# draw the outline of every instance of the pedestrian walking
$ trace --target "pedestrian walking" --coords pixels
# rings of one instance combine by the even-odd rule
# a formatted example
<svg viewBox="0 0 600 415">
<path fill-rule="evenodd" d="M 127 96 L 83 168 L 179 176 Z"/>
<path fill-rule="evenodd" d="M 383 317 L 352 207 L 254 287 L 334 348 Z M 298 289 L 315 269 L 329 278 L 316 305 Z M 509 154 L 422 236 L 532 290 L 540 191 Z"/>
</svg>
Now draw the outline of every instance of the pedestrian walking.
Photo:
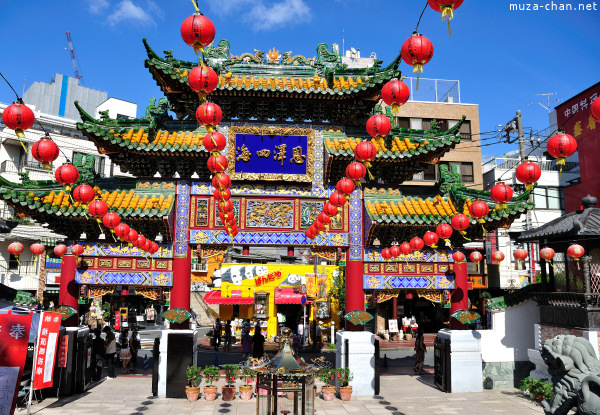
<svg viewBox="0 0 600 415">
<path fill-rule="evenodd" d="M 413 372 L 421 374 L 424 362 L 425 354 L 427 350 L 425 344 L 424 337 L 423 328 L 419 328 L 416 335 L 415 340 L 415 344 L 414 349 L 416 353 L 416 362 L 413 368 Z"/>
<path fill-rule="evenodd" d="M 224 351 L 225 349 L 228 353 L 229 352 L 231 344 L 232 329 L 231 322 L 230 320 L 227 320 L 224 330 Z"/>
<path fill-rule="evenodd" d="M 131 362 L 133 366 L 137 367 L 137 362 L 138 352 L 141 348 L 141 339 L 139 335 L 137 330 L 134 329 L 131 334 L 130 338 L 129 339 L 129 347 L 131 355 Z"/>
<path fill-rule="evenodd" d="M 253 347 L 252 352 L 253 357 L 259 359 L 264 356 L 264 345 L 265 339 L 261 332 L 260 325 L 256 324 L 254 336 L 252 338 Z"/>
<path fill-rule="evenodd" d="M 213 330 L 214 350 L 217 352 L 221 342 L 221 322 L 219 318 L 216 318 L 215 322 L 213 326 Z"/>
<path fill-rule="evenodd" d="M 252 352 L 252 338 L 249 333 L 248 331 L 244 331 L 244 333 L 241 337 L 242 349 L 243 355 L 243 359 L 246 360 L 249 358 Z"/>
<path fill-rule="evenodd" d="M 104 364 L 105 346 L 104 340 L 101 337 L 101 329 L 97 328 L 93 330 L 94 337 L 92 346 L 95 359 L 94 365 L 93 376 L 94 380 L 100 380 L 102 377 L 102 372 Z"/>
<path fill-rule="evenodd" d="M 130 350 L 129 343 L 128 329 L 123 329 L 119 338 L 120 352 L 120 356 L 122 363 L 122 370 L 124 374 L 128 373 L 128 366 L 131 359 L 131 354 Z"/>
<path fill-rule="evenodd" d="M 111 378 L 115 378 L 114 361 L 116 353 L 116 337 L 109 326 L 105 326 L 103 330 L 106 334 L 105 343 L 105 359 L 107 362 L 108 376 Z"/>
</svg>

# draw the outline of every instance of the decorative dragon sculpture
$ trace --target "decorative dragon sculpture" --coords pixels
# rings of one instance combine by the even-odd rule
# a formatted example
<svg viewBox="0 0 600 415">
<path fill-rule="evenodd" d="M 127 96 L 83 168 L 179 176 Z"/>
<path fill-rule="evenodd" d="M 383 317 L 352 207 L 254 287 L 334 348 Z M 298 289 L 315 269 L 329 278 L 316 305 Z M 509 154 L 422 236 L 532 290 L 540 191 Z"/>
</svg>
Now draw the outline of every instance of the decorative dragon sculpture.
<svg viewBox="0 0 600 415">
<path fill-rule="evenodd" d="M 548 371 L 554 384 L 554 396 L 548 401 L 542 401 L 542 407 L 547 415 L 566 415 L 572 407 L 577 407 L 578 414 L 589 415 L 600 415 L 600 362 L 596 357 L 593 347 L 587 339 L 570 335 L 559 335 L 546 341 L 541 352 L 542 357 L 548 366 Z"/>
</svg>

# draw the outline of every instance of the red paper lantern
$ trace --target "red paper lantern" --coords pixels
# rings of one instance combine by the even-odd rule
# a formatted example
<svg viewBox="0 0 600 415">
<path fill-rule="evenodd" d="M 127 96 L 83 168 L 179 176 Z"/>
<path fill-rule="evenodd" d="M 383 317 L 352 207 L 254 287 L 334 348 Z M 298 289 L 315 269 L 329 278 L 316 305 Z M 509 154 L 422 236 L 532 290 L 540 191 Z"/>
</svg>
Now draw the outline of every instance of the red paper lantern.
<svg viewBox="0 0 600 415">
<path fill-rule="evenodd" d="M 338 213 L 338 208 L 329 202 L 326 202 L 324 205 L 323 212 L 329 216 L 332 217 L 332 216 L 336 216 Z"/>
<path fill-rule="evenodd" d="M 221 212 L 226 213 L 233 212 L 234 210 L 234 206 L 231 200 L 228 200 L 224 201 L 219 201 L 217 204 L 218 207 Z"/>
<path fill-rule="evenodd" d="M 218 77 L 215 71 L 211 67 L 205 66 L 197 66 L 190 71 L 188 75 L 188 83 L 190 87 L 193 91 L 198 92 L 202 99 L 204 99 L 206 95 L 212 92 L 216 87 L 218 83 Z"/>
<path fill-rule="evenodd" d="M 458 251 L 457 251 L 452 254 L 453 261 L 458 263 L 459 262 L 464 262 L 465 260 L 465 256 L 462 252 Z"/>
<path fill-rule="evenodd" d="M 453 231 L 452 227 L 448 224 L 444 223 L 437 226 L 436 231 L 437 236 L 441 239 L 448 240 L 451 236 L 453 232 Z"/>
<path fill-rule="evenodd" d="M 152 244 L 151 251 L 149 251 L 153 254 L 157 252 L 158 252 L 159 248 L 158 244 L 156 242 L 152 242 Z"/>
<path fill-rule="evenodd" d="M 451 36 L 450 22 L 453 18 L 453 11 L 457 9 L 463 2 L 463 0 L 456 0 L 452 1 L 446 0 L 427 0 L 429 5 L 432 9 L 441 13 L 442 20 L 448 22 L 448 32 Z"/>
<path fill-rule="evenodd" d="M 317 219 L 324 224 L 328 224 L 331 222 L 331 218 L 325 213 L 323 212 L 319 213 L 319 214 Z"/>
<path fill-rule="evenodd" d="M 197 108 L 196 113 L 196 118 L 199 123 L 205 126 L 209 127 L 213 127 L 220 123 L 222 119 L 222 111 L 220 107 L 216 104 L 211 102 L 204 102 Z"/>
<path fill-rule="evenodd" d="M 489 212 L 489 206 L 484 202 L 480 200 L 475 200 L 469 207 L 469 213 L 473 218 L 477 219 L 481 223 L 486 223 L 483 219 Z"/>
<path fill-rule="evenodd" d="M 206 150 L 210 152 L 218 151 L 218 152 L 223 150 L 227 144 L 227 140 L 225 136 L 218 132 L 214 131 L 206 134 L 203 139 L 203 145 Z"/>
<path fill-rule="evenodd" d="M 341 193 L 337 192 L 333 192 L 330 197 L 329 200 L 330 204 L 331 204 L 336 207 L 340 207 L 344 205 L 346 203 L 346 199 Z"/>
<path fill-rule="evenodd" d="M 136 242 L 134 245 L 139 248 L 142 249 L 142 248 L 146 243 L 147 239 L 146 237 L 142 235 L 138 235 Z"/>
<path fill-rule="evenodd" d="M 336 191 L 340 193 L 345 195 L 349 195 L 354 191 L 355 187 L 355 185 L 353 181 L 347 178 L 341 178 L 336 185 Z"/>
<path fill-rule="evenodd" d="M 403 81 L 396 79 L 388 81 L 382 88 L 381 96 L 382 100 L 388 105 L 392 107 L 392 113 L 398 113 L 401 106 L 405 104 L 408 100 L 410 96 L 410 91 L 407 85 Z"/>
<path fill-rule="evenodd" d="M 180 30 L 182 38 L 187 45 L 194 47 L 194 49 L 201 49 L 208 45 L 214 40 L 215 34 L 215 27 L 211 20 L 199 13 L 197 13 L 185 19 L 182 24 Z"/>
<path fill-rule="evenodd" d="M 14 242 L 8 245 L 8 252 L 13 255 L 17 256 L 21 254 L 24 250 L 24 247 L 22 243 L 18 242 Z"/>
<path fill-rule="evenodd" d="M 503 252 L 499 251 L 494 251 L 491 256 L 493 261 L 500 262 L 504 260 L 505 258 L 505 256 Z"/>
<path fill-rule="evenodd" d="M 377 153 L 377 149 L 374 144 L 369 141 L 362 141 L 356 146 L 354 151 L 356 160 L 360 162 L 368 163 L 376 159 Z"/>
<path fill-rule="evenodd" d="M 120 215 L 115 212 L 109 212 L 103 216 L 102 221 L 104 225 L 105 226 L 110 229 L 113 229 L 122 222 L 121 221 Z"/>
<path fill-rule="evenodd" d="M 152 247 L 152 241 L 148 239 L 146 239 L 146 242 L 144 244 L 142 249 L 147 252 L 151 252 L 150 251 Z"/>
<path fill-rule="evenodd" d="M 388 117 L 382 114 L 378 114 L 372 116 L 367 120 L 366 127 L 368 133 L 373 137 L 383 137 L 387 136 L 390 132 L 392 127 L 391 122 Z"/>
<path fill-rule="evenodd" d="M 469 219 L 466 215 L 462 214 L 457 214 L 452 217 L 451 222 L 451 226 L 456 230 L 462 233 L 464 233 L 465 229 L 467 229 L 470 223 Z"/>
<path fill-rule="evenodd" d="M 413 251 L 413 250 L 410 243 L 406 242 L 402 242 L 404 243 L 400 244 L 400 251 L 401 251 L 403 255 L 408 255 L 412 253 Z"/>
<path fill-rule="evenodd" d="M 9 128 L 15 130 L 18 137 L 23 138 L 24 136 L 23 131 L 31 128 L 35 121 L 35 117 L 32 110 L 24 104 L 20 98 L 16 102 L 6 107 L 3 112 L 2 119 L 5 125 Z"/>
<path fill-rule="evenodd" d="M 93 217 L 100 218 L 106 215 L 109 209 L 108 205 L 105 202 L 101 200 L 96 200 L 91 202 L 88 206 L 88 210 L 89 214 Z"/>
<path fill-rule="evenodd" d="M 382 250 L 381 255 L 383 259 L 387 261 L 387 260 L 391 259 L 392 256 L 389 248 L 386 248 Z"/>
<path fill-rule="evenodd" d="M 406 295 L 406 299 L 408 300 L 412 300 L 413 298 L 413 294 L 412 292 L 408 292 Z"/>
<path fill-rule="evenodd" d="M 314 224 L 318 231 L 323 231 L 325 228 L 325 226 L 320 220 L 316 219 L 313 224 Z"/>
<path fill-rule="evenodd" d="M 30 252 L 34 255 L 40 255 L 44 253 L 45 251 L 45 247 L 43 244 L 39 243 L 35 243 L 30 246 Z"/>
<path fill-rule="evenodd" d="M 520 249 L 515 249 L 513 252 L 513 256 L 515 259 L 515 260 L 523 262 L 528 256 L 527 250 L 519 248 Z"/>
<path fill-rule="evenodd" d="M 131 242 L 135 247 L 135 245 L 137 242 L 139 235 L 139 233 L 134 229 L 130 228 L 129 232 L 128 233 L 125 237 L 124 239 L 128 242 Z"/>
<path fill-rule="evenodd" d="M 61 257 L 67 253 L 68 248 L 67 246 L 63 244 L 58 244 L 60 245 L 56 245 L 53 250 L 55 255 L 59 257 Z"/>
<path fill-rule="evenodd" d="M 482 260 L 483 259 L 483 255 L 479 252 L 478 251 L 474 251 L 469 255 L 469 259 L 473 262 L 478 262 Z"/>
<path fill-rule="evenodd" d="M 506 202 L 510 201 L 513 195 L 513 191 L 511 187 L 503 182 L 499 182 L 492 188 L 490 192 L 490 196 L 494 202 L 498 203 L 498 209 L 507 209 Z"/>
<path fill-rule="evenodd" d="M 235 215 L 233 211 L 229 211 L 223 212 L 224 211 L 219 211 L 219 217 L 221 221 L 221 222 L 225 223 L 226 222 L 230 222 L 235 221 Z"/>
<path fill-rule="evenodd" d="M 126 224 L 121 222 L 122 223 L 120 223 L 114 227 L 114 231 L 118 238 L 123 238 L 123 239 L 128 235 L 130 231 L 130 227 Z"/>
<path fill-rule="evenodd" d="M 535 183 L 540 179 L 541 175 L 541 169 L 538 164 L 530 161 L 525 161 L 518 166 L 516 170 L 516 177 L 518 181 L 526 185 L 526 190 L 530 191 L 533 190 L 533 183 Z"/>
<path fill-rule="evenodd" d="M 555 255 L 555 251 L 552 248 L 546 247 L 539 251 L 539 257 L 548 261 L 552 260 L 553 259 Z"/>
<path fill-rule="evenodd" d="M 85 205 L 93 201 L 96 195 L 94 189 L 90 186 L 86 184 L 83 184 L 76 187 L 73 191 L 73 197 L 75 201 L 81 204 Z"/>
<path fill-rule="evenodd" d="M 320 232 L 314 223 L 314 221 L 309 228 L 311 231 L 315 236 L 319 234 Z"/>
<path fill-rule="evenodd" d="M 209 157 L 207 164 L 210 171 L 214 173 L 222 173 L 227 169 L 228 165 L 228 160 L 224 155 L 220 154 L 214 154 Z"/>
<path fill-rule="evenodd" d="M 415 32 L 412 36 L 405 41 L 401 49 L 401 54 L 402 58 L 408 65 L 413 66 L 413 73 L 419 74 L 423 72 L 423 65 L 427 64 L 432 59 L 434 51 L 434 47 L 429 39 Z"/>
<path fill-rule="evenodd" d="M 578 261 L 580 257 L 584 255 L 585 254 L 585 250 L 582 246 L 577 244 L 572 244 L 567 250 L 567 254 L 576 261 Z"/>
<path fill-rule="evenodd" d="M 597 98 L 591 103 L 590 108 L 590 114 L 593 120 L 596 122 L 600 123 L 600 99 L 598 98 Z"/>
<path fill-rule="evenodd" d="M 212 184 L 215 189 L 219 188 L 221 189 L 225 189 L 230 187 L 231 185 L 231 177 L 224 173 L 218 173 L 213 177 L 212 182 Z"/>
<path fill-rule="evenodd" d="M 424 234 L 423 240 L 426 245 L 431 247 L 435 249 L 439 240 L 439 236 L 436 233 L 429 231 Z"/>
<path fill-rule="evenodd" d="M 55 177 L 57 182 L 65 186 L 67 191 L 70 191 L 71 186 L 76 183 L 79 179 L 79 172 L 77 168 L 71 164 L 67 163 L 58 167 L 55 172 Z"/>
<path fill-rule="evenodd" d="M 351 162 L 346 168 L 346 176 L 350 179 L 357 183 L 365 177 L 366 173 L 366 168 L 363 163 L 357 162 Z"/>
<path fill-rule="evenodd" d="M 410 240 L 410 245 L 413 251 L 419 251 L 424 247 L 425 243 L 424 243 L 423 239 L 422 239 L 418 237 L 415 237 Z"/>
<path fill-rule="evenodd" d="M 72 245 L 70 251 L 71 249 L 71 253 L 76 256 L 79 256 L 83 254 L 84 250 L 83 246 L 76 244 L 77 245 Z"/>
<path fill-rule="evenodd" d="M 51 163 L 57 159 L 59 154 L 59 149 L 55 142 L 47 138 L 42 138 L 33 144 L 31 151 L 33 157 L 39 162 L 47 169 L 51 169 Z"/>
<path fill-rule="evenodd" d="M 218 201 L 229 200 L 231 196 L 231 193 L 229 189 L 216 189 L 213 194 L 214 195 L 214 199 Z"/>
<path fill-rule="evenodd" d="M 307 238 L 312 240 L 315 239 L 315 235 L 316 236 L 311 228 L 308 228 L 305 233 L 305 234 Z"/>
<path fill-rule="evenodd" d="M 236 228 L 231 230 L 230 235 L 233 239 L 234 238 L 238 235 L 239 231 L 240 230 Z"/>
<path fill-rule="evenodd" d="M 565 164 L 565 159 L 569 157 L 574 154 L 577 149 L 577 143 L 574 137 L 568 134 L 560 133 L 555 135 L 550 138 L 547 144 L 547 150 L 549 154 L 553 157 L 557 159 L 556 164 L 562 166 Z"/>
<path fill-rule="evenodd" d="M 394 245 L 390 247 L 390 254 L 395 258 L 399 257 L 402 252 L 399 245 Z"/>
</svg>

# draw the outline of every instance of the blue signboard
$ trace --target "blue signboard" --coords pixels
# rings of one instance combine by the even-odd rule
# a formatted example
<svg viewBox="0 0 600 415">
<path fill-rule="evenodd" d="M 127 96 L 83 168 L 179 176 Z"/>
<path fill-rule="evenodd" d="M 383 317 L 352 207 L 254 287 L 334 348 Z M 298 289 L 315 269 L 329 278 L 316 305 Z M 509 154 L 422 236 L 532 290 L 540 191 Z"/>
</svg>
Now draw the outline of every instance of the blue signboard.
<svg viewBox="0 0 600 415">
<path fill-rule="evenodd" d="M 229 167 L 228 174 L 235 180 L 289 180 L 305 182 L 311 182 L 313 178 L 314 146 L 314 130 L 309 129 L 257 127 L 231 127 L 229 134 Z"/>
</svg>

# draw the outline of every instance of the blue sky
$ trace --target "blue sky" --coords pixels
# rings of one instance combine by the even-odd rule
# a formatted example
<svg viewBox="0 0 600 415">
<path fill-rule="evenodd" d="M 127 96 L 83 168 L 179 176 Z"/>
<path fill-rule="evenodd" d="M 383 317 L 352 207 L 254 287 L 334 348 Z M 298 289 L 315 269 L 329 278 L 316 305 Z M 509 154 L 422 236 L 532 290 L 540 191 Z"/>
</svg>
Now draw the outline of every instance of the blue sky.
<svg viewBox="0 0 600 415">
<path fill-rule="evenodd" d="M 424 77 L 460 80 L 462 102 L 479 104 L 481 131 L 490 131 L 514 117 L 515 111 L 521 108 L 525 126 L 540 130 L 548 126 L 547 113 L 540 105 L 525 105 L 545 99 L 535 94 L 557 92 L 556 98 L 567 99 L 599 81 L 600 55 L 597 42 L 600 37 L 600 3 L 588 2 L 598 10 L 580 11 L 509 11 L 510 0 L 465 0 L 452 21 L 452 36 L 448 37 L 447 28 L 439 13 L 427 8 L 418 30 L 433 42 L 435 49 L 433 60 L 425 67 Z M 21 2 L 0 0 L 1 71 L 21 94 L 25 72 L 27 88 L 33 81 L 48 82 L 54 73 L 73 74 L 65 33 L 71 31 L 84 86 L 106 91 L 111 96 L 138 103 L 138 114 L 143 114 L 148 98 L 162 96 L 143 63 L 145 56 L 141 38 L 147 37 L 151 46 L 159 53 L 166 49 L 173 49 L 176 59 L 195 60 L 193 50 L 182 42 L 179 32 L 180 23 L 194 11 L 190 0 L 155 1 L 143 0 L 48 1 Z M 224 38 L 230 41 L 232 54 L 237 55 L 257 49 L 267 51 L 273 48 L 313 57 L 320 42 L 341 44 L 344 30 L 346 49 L 351 45 L 360 48 L 363 57 L 375 52 L 385 65 L 396 56 L 404 40 L 411 35 L 426 0 L 367 1 L 345 0 L 217 0 L 212 2 L 200 1 L 200 9 L 216 24 L 217 41 Z M 483 148 L 483 154 L 501 154 L 517 146 L 498 145 Z M 11 103 L 15 97 L 4 83 L 0 88 L 0 102 Z M 412 68 L 403 63 L 400 68 L 409 76 Z M 564 4 L 587 4 L 587 2 L 564 0 Z M 543 6 L 548 3 L 544 0 L 536 4 Z"/>
</svg>

